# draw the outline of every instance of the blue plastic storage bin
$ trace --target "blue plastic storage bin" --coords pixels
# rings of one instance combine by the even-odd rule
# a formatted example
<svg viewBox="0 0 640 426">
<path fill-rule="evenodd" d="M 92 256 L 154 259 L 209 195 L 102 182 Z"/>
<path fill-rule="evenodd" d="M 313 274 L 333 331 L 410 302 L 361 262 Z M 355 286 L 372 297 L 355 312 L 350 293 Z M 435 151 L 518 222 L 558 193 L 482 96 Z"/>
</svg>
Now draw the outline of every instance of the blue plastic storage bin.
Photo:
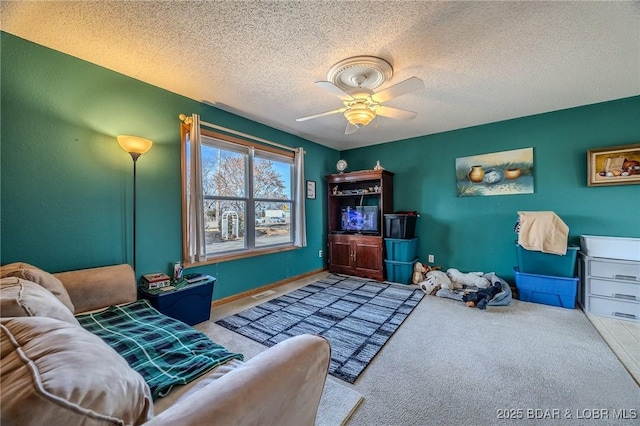
<svg viewBox="0 0 640 426">
<path fill-rule="evenodd" d="M 418 237 L 410 239 L 399 239 L 385 238 L 386 258 L 387 260 L 403 262 L 407 262 L 417 257 L 417 249 Z"/>
<path fill-rule="evenodd" d="M 565 308 L 574 309 L 576 301 L 578 278 L 572 278 L 553 276 L 522 273 L 516 266 L 513 270 L 520 300 L 530 302 L 562 307 Z"/>
<path fill-rule="evenodd" d="M 385 260 L 387 275 L 387 281 L 404 284 L 410 284 L 411 282 L 413 271 L 413 265 L 419 260 L 416 258 L 411 261 L 407 262 Z"/>
<path fill-rule="evenodd" d="M 209 279 L 196 283 L 184 285 L 178 285 L 175 290 L 164 291 L 162 290 L 153 290 L 149 291 L 141 288 L 139 290 L 139 295 L 149 301 L 151 305 L 162 313 L 191 325 L 197 324 L 201 322 L 209 320 L 210 316 L 212 295 L 216 279 L 214 276 Z"/>
<path fill-rule="evenodd" d="M 533 251 L 525 249 L 516 242 L 517 264 L 520 272 L 525 273 L 553 276 L 568 277 L 575 277 L 575 271 L 576 259 L 579 246 L 568 245 L 566 255 L 559 255 L 537 251 Z"/>
</svg>

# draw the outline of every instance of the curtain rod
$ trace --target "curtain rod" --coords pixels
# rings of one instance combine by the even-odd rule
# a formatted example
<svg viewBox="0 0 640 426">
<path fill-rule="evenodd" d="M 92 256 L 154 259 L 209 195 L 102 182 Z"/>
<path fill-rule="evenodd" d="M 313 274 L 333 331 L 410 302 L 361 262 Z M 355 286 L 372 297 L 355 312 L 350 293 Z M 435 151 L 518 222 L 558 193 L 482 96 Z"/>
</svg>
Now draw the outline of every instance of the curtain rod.
<svg viewBox="0 0 640 426">
<path fill-rule="evenodd" d="M 261 138 L 257 137 L 241 132 L 221 126 L 206 122 L 201 120 L 200 124 L 208 127 L 220 130 L 259 142 L 277 147 L 283 149 L 295 152 L 298 149 L 284 145 Z M 188 124 L 188 120 L 192 117 L 188 117 L 184 114 L 180 114 L 179 118 L 184 122 Z"/>
</svg>

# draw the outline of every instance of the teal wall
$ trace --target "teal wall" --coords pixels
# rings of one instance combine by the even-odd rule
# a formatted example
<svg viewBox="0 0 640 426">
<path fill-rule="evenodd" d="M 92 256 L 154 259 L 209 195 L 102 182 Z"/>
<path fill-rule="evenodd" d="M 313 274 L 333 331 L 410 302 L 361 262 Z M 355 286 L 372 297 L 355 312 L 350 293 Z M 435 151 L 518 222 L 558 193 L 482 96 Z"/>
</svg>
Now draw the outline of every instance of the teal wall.
<svg viewBox="0 0 640 426">
<path fill-rule="evenodd" d="M 32 43 L 3 32 L 1 36 L 1 252 L 1 264 L 22 260 L 52 272 L 121 263 L 132 262 L 132 159 L 116 142 L 117 134 L 133 134 L 154 140 L 153 148 L 138 160 L 137 274 L 169 270 L 169 264 L 181 259 L 181 199 L 179 114 L 199 113 L 204 120 L 293 147 L 303 146 L 306 151 L 305 179 L 317 181 L 318 194 L 316 200 L 307 200 L 308 248 L 200 267 L 192 270 L 212 274 L 218 278 L 214 298 L 224 297 L 325 267 L 317 252 L 326 244 L 326 213 L 323 177 L 339 158 L 338 152 L 147 84 L 61 53 Z"/>
<path fill-rule="evenodd" d="M 419 258 L 425 263 L 429 252 L 436 256 L 436 264 L 465 270 L 493 271 L 510 280 L 515 259 L 513 227 L 519 210 L 553 210 L 569 225 L 572 242 L 581 234 L 640 237 L 640 186 L 586 187 L 586 149 L 640 142 L 640 96 L 342 152 L 336 151 L 172 93 L 1 32 L 1 216 L 0 263 L 24 261 L 54 272 L 131 261 L 132 159 L 117 145 L 116 134 L 133 134 L 153 139 L 154 147 L 138 161 L 138 273 L 168 270 L 169 263 L 181 259 L 180 157 L 178 113 L 199 113 L 204 120 L 291 146 L 302 146 L 306 149 L 305 178 L 317 182 L 317 199 L 307 200 L 308 248 L 194 268 L 218 277 L 214 298 L 224 297 L 322 268 L 325 262 L 316 255 L 326 244 L 326 192 L 324 176 L 335 171 L 335 163 L 341 156 L 347 160 L 351 170 L 370 169 L 378 160 L 395 175 L 395 210 L 418 210 Z M 454 158 L 526 147 L 534 147 L 535 194 L 458 198 L 456 194 Z"/>
<path fill-rule="evenodd" d="M 640 143 L 640 96 L 543 114 L 342 152 L 352 170 L 371 168 L 379 159 L 387 170 L 394 172 L 394 210 L 416 210 L 422 214 L 417 221 L 416 234 L 419 238 L 419 257 L 426 264 L 428 254 L 434 254 L 437 265 L 457 268 L 463 271 L 493 271 L 509 280 L 513 277 L 512 268 L 516 263 L 514 241 L 517 237 L 513 230 L 519 211 L 537 211 L 548 210 L 556 212 L 570 228 L 570 241 L 578 244 L 580 234 L 640 237 L 640 185 L 590 187 L 586 185 L 587 168 L 586 153 L 588 149 L 627 144 Z M 531 194 L 458 198 L 456 194 L 455 158 L 528 147 L 533 147 L 535 192 Z"/>
</svg>

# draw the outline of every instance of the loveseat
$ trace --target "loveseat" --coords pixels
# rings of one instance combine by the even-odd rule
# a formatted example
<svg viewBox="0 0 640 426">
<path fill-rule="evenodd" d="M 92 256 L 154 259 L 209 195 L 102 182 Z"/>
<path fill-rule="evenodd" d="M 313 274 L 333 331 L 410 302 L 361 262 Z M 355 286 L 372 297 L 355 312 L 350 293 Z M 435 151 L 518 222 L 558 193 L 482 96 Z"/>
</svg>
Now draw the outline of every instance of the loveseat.
<svg viewBox="0 0 640 426">
<path fill-rule="evenodd" d="M 79 318 L 93 316 L 85 313 L 104 312 L 108 306 L 138 303 L 135 276 L 129 265 L 118 265 L 51 274 L 23 262 L 2 266 L 0 292 L 1 384 L 1 425 L 139 425 L 313 425 L 324 385 L 330 360 L 330 346 L 324 338 L 310 335 L 297 336 L 284 341 L 245 361 L 233 359 L 215 368 L 189 384 L 174 387 L 168 396 L 153 400 L 149 386 L 138 372 L 134 371 L 120 354 L 100 338 L 80 326 Z"/>
</svg>

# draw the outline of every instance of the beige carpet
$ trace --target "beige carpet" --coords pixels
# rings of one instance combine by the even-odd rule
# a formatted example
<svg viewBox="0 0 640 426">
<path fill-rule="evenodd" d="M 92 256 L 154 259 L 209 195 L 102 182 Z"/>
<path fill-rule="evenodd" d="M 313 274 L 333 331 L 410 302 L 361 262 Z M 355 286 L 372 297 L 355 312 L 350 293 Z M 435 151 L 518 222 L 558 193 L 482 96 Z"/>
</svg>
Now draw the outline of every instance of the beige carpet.
<svg viewBox="0 0 640 426">
<path fill-rule="evenodd" d="M 616 415 L 640 413 L 640 388 L 581 310 L 572 310 L 516 301 L 507 307 L 491 307 L 485 311 L 468 308 L 457 301 L 426 296 L 354 385 L 338 383 L 343 387 L 362 395 L 364 399 L 353 405 L 354 413 L 343 420 L 329 420 L 334 408 L 327 395 L 323 395 L 326 404 L 318 418 L 319 424 L 337 424 L 347 421 L 348 426 L 448 425 L 493 425 L 506 422 L 520 424 L 518 420 L 499 420 L 500 410 L 515 409 L 516 414 L 528 415 L 527 410 L 558 409 L 562 417 L 554 420 L 522 418 L 526 424 L 635 424 L 633 420 L 615 419 Z M 240 342 L 240 336 L 211 322 L 267 300 L 246 298 L 213 309 L 211 321 L 204 324 L 220 337 L 219 343 L 232 348 L 231 344 Z M 273 298 L 318 279 L 317 275 L 277 288 Z M 609 419 L 575 419 L 589 414 L 597 408 L 608 409 Z M 245 339 L 241 343 L 251 350 L 264 350 L 255 342 Z M 322 423 L 325 419 L 333 423 Z"/>
<path fill-rule="evenodd" d="M 637 416 L 640 405 L 640 389 L 583 313 L 577 309 L 565 309 L 514 300 L 508 307 L 490 307 L 485 311 L 469 308 L 460 302 L 429 296 L 424 298 L 355 384 L 354 389 L 363 394 L 365 400 L 351 418 L 349 426 L 388 425 L 492 425 L 505 423 L 548 424 L 584 424 L 612 425 L 638 424 L 622 416 Z M 597 407 L 607 410 L 607 419 L 587 419 Z M 544 419 L 545 410 L 555 410 L 547 412 L 555 419 Z M 504 417 L 513 414 L 517 419 Z"/>
</svg>

